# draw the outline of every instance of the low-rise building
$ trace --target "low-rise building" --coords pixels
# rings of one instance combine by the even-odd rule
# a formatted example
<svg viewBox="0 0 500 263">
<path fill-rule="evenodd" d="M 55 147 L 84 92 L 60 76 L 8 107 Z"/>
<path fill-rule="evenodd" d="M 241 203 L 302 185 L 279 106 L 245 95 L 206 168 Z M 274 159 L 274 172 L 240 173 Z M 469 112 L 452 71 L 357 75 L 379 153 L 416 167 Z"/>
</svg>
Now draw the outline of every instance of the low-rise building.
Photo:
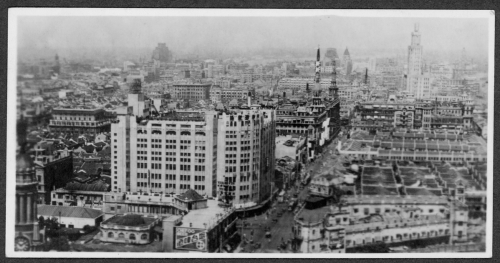
<svg viewBox="0 0 500 263">
<path fill-rule="evenodd" d="M 238 218 L 234 208 L 219 205 L 217 200 L 206 199 L 200 202 L 205 204 L 192 209 L 186 214 L 182 216 L 178 215 L 163 218 L 163 252 L 198 252 L 207 253 L 222 252 L 223 249 L 230 250 L 235 248 L 228 247 L 229 241 L 237 235 L 237 230 L 236 223 Z"/>
<path fill-rule="evenodd" d="M 276 145 L 275 156 L 276 160 L 284 157 L 287 156 L 297 161 L 305 164 L 307 160 L 307 153 L 306 136 L 288 135 L 285 136 L 277 136 L 275 140 L 276 140 Z"/>
<path fill-rule="evenodd" d="M 67 206 L 71 206 L 88 207 L 95 209 L 102 209 L 104 199 L 104 195 L 109 191 L 110 185 L 101 180 L 97 180 L 92 183 L 81 183 L 76 181 L 68 183 L 65 187 L 54 190 L 51 193 L 51 205 Z"/>
<path fill-rule="evenodd" d="M 129 213 L 140 214 L 147 216 L 168 216 L 186 213 L 189 210 L 174 203 L 174 196 L 169 194 L 159 193 L 137 192 L 129 192 L 121 193 L 111 192 L 104 195 L 103 211 L 105 214 L 105 219 L 108 219 L 116 215 L 124 215 Z"/>
<path fill-rule="evenodd" d="M 52 110 L 52 119 L 50 120 L 49 129 L 53 132 L 62 132 L 74 134 L 91 134 L 96 135 L 105 132 L 109 132 L 111 127 L 111 121 L 117 118 L 115 115 L 106 111 L 103 109 L 73 109 L 60 108 Z"/>
<path fill-rule="evenodd" d="M 62 227 L 73 228 L 82 228 L 86 225 L 93 226 L 99 226 L 103 220 L 103 212 L 99 210 L 95 209 L 81 207 L 65 206 L 43 205 L 38 205 L 37 216 L 38 218 L 42 217 L 45 219 L 52 218 L 56 218 L 58 222 Z"/>
<path fill-rule="evenodd" d="M 161 219 L 157 217 L 151 217 L 135 214 L 128 214 L 124 215 L 117 215 L 101 223 L 101 231 L 98 238 L 103 242 L 134 244 L 147 244 L 152 242 L 156 237 L 155 227 L 159 225 L 161 221 Z"/>
<path fill-rule="evenodd" d="M 466 207 L 454 201 L 449 202 L 446 197 L 414 196 L 405 198 L 386 196 L 359 196 L 355 197 L 348 197 L 343 207 L 327 206 L 315 209 L 302 209 L 296 216 L 294 229 L 295 237 L 294 241 L 298 246 L 300 251 L 304 253 L 344 253 L 366 245 L 382 242 L 392 246 L 413 240 L 438 240 L 438 243 L 445 242 L 462 242 L 467 241 L 467 225 L 468 215 Z"/>
</svg>

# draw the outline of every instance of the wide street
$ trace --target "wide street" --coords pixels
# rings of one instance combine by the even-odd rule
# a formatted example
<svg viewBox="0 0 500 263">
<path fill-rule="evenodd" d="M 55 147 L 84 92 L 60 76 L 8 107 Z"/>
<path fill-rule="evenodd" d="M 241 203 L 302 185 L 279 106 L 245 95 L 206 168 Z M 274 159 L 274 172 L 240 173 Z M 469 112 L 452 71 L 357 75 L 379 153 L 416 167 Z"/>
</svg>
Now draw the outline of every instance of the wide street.
<svg viewBox="0 0 500 263">
<path fill-rule="evenodd" d="M 246 243 L 242 241 L 239 248 L 234 252 L 239 253 L 251 253 L 274 252 L 278 252 L 278 247 L 282 242 L 282 240 L 287 241 L 292 237 L 292 230 L 294 213 L 288 210 L 288 204 L 285 202 L 281 203 L 278 203 L 268 210 L 268 212 L 258 216 L 246 218 L 237 223 L 241 234 L 243 231 L 242 240 L 248 240 Z M 270 238 L 265 237 L 266 228 L 270 228 Z M 261 248 L 256 248 L 254 244 L 260 244 Z M 245 227 L 242 228 L 242 221 L 245 222 Z M 278 217 L 278 215 L 282 210 L 282 215 Z M 290 246 L 286 248 L 291 251 Z M 277 218 L 277 222 L 272 220 Z"/>
<path fill-rule="evenodd" d="M 308 188 L 307 186 L 300 190 L 300 182 L 298 179 L 295 185 L 285 193 L 285 201 L 281 203 L 275 202 L 271 208 L 265 213 L 261 215 L 244 219 L 238 222 L 238 228 L 242 237 L 242 242 L 234 253 L 261 253 L 278 252 L 278 248 L 283 241 L 288 242 L 292 237 L 292 227 L 294 223 L 294 213 L 288 210 L 288 202 L 286 201 L 296 193 L 299 200 L 305 200 L 308 195 Z M 333 167 L 342 168 L 341 162 L 334 153 L 337 144 L 335 140 L 325 147 L 322 155 L 313 162 L 306 166 L 304 171 L 310 172 L 313 178 L 317 175 L 329 171 Z M 283 253 L 293 253 L 289 242 L 285 250 L 279 249 Z M 270 228 L 270 238 L 265 237 L 266 228 Z M 282 212 L 282 216 L 278 216 L 279 212 Z M 345 140 L 345 136 L 343 136 L 342 140 Z M 244 222 L 245 226 L 242 228 Z"/>
</svg>

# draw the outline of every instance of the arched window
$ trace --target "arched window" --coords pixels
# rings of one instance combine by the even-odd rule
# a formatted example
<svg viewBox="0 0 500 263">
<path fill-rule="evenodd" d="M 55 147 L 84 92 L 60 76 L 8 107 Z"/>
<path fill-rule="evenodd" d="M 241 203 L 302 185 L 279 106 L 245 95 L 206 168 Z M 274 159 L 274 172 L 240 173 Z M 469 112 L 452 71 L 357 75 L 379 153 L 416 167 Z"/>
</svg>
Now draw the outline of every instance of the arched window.
<svg viewBox="0 0 500 263">
<path fill-rule="evenodd" d="M 130 234 L 129 239 L 131 240 L 135 240 L 136 239 L 135 234 Z"/>
<path fill-rule="evenodd" d="M 122 238 L 121 239 L 125 237 L 123 233 L 119 233 L 118 238 Z"/>
<path fill-rule="evenodd" d="M 167 130 L 166 135 L 176 135 L 176 132 L 174 131 L 168 131 Z"/>
<path fill-rule="evenodd" d="M 188 136 L 192 134 L 188 131 L 183 131 L 182 130 L 181 135 L 188 135 Z"/>
<path fill-rule="evenodd" d="M 147 240 L 148 237 L 147 234 L 142 234 L 141 236 L 141 240 Z"/>
<path fill-rule="evenodd" d="M 108 234 L 108 238 L 113 238 L 114 236 L 113 232 L 109 232 Z"/>
</svg>

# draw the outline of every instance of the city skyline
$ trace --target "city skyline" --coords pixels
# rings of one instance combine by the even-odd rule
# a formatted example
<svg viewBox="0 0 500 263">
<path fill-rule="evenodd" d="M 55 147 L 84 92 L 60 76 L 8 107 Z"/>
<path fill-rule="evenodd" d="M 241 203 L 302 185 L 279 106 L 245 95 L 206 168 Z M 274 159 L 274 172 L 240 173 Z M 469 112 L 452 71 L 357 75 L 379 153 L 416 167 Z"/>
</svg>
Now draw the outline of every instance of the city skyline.
<svg viewBox="0 0 500 263">
<path fill-rule="evenodd" d="M 7 219 L 6 250 L 9 257 L 53 256 L 100 255 L 180 257 L 185 251 L 196 257 L 260 257 L 271 254 L 283 257 L 397 257 L 411 254 L 417 257 L 490 257 L 492 252 L 493 192 L 493 65 L 494 11 L 344 10 L 239 10 L 121 9 L 114 13 L 109 9 L 13 9 L 9 14 L 9 29 L 7 175 L 7 208 L 16 214 Z"/>
<path fill-rule="evenodd" d="M 423 34 L 422 42 L 426 47 L 426 51 L 437 51 L 458 52 L 465 48 L 471 57 L 485 57 L 488 48 L 487 25 L 488 20 L 484 18 L 389 18 L 341 17 L 333 16 L 293 17 L 140 17 L 20 17 L 18 41 L 20 49 L 77 49 L 94 48 L 109 49 L 134 48 L 138 49 L 152 48 L 151 43 L 166 43 L 176 54 L 185 54 L 210 51 L 221 53 L 230 53 L 252 51 L 268 48 L 272 49 L 276 48 L 302 50 L 310 49 L 319 45 L 324 48 L 333 47 L 341 50 L 348 46 L 351 50 L 380 49 L 406 49 L 410 38 L 409 32 L 417 22 Z"/>
</svg>

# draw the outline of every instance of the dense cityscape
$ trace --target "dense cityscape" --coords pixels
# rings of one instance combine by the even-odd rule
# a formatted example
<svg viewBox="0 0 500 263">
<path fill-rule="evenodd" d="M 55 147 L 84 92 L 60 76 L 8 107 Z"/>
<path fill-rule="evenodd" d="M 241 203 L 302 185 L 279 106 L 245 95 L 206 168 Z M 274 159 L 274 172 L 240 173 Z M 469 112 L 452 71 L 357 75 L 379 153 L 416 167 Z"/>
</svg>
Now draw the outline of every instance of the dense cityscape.
<svg viewBox="0 0 500 263">
<path fill-rule="evenodd" d="M 20 55 L 17 65 L 17 115 L 15 251 L 269 253 L 395 253 L 484 252 L 486 240 L 487 180 L 488 60 L 474 56 L 465 48 L 448 60 L 426 53 L 425 29 L 416 24 L 407 31 L 406 51 L 356 54 L 356 48 L 312 45 L 297 58 L 255 54 L 234 57 L 185 54 L 169 47 L 169 43 L 150 43 L 151 48 L 139 54 L 97 58 L 63 56 L 56 51 L 44 59 L 32 59 Z"/>
</svg>

